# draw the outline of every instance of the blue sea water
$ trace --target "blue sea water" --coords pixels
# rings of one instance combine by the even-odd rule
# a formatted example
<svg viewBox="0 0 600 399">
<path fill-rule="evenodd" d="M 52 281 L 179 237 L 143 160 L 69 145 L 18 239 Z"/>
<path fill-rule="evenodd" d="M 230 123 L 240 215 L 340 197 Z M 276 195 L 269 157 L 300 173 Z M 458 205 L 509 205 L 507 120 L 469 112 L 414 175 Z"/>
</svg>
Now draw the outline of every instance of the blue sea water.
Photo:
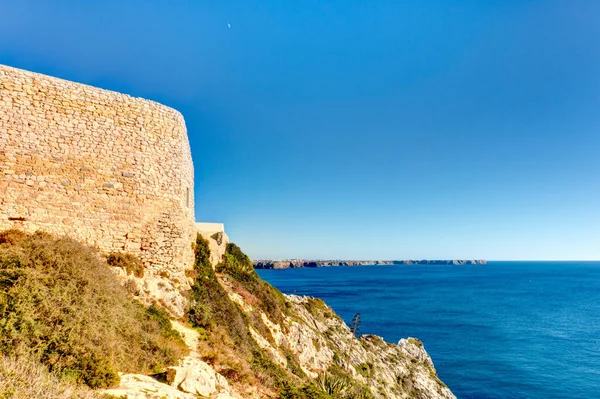
<svg viewBox="0 0 600 399">
<path fill-rule="evenodd" d="M 361 312 L 362 319 L 361 332 L 379 335 L 392 343 L 409 336 L 420 338 L 433 360 L 441 380 L 445 382 L 459 399 L 506 399 L 510 398 L 571 399 L 600 398 L 600 262 L 490 262 L 486 265 L 452 266 L 435 266 L 413 265 L 310 268 L 279 270 L 259 270 L 260 276 L 285 293 L 315 296 L 323 299 L 349 323 L 356 312 Z"/>
</svg>

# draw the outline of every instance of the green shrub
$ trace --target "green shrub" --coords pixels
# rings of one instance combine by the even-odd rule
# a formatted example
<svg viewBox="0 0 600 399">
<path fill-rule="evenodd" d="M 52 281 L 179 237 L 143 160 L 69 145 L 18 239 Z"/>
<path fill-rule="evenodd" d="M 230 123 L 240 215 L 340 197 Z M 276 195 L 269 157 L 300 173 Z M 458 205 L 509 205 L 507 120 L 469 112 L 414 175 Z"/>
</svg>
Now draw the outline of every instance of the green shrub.
<svg viewBox="0 0 600 399">
<path fill-rule="evenodd" d="M 97 252 L 68 238 L 56 239 L 47 234 L 37 233 L 16 241 L 4 239 L 0 247 L 0 352 L 12 356 L 32 356 L 39 359 L 50 371 L 93 387 L 111 387 L 119 382 L 117 371 L 147 373 L 175 363 L 186 351 L 185 343 L 171 330 L 165 315 L 155 307 L 148 310 L 129 296 Z"/>
<path fill-rule="evenodd" d="M 369 362 L 365 362 L 358 365 L 354 366 L 358 373 L 367 379 L 372 377 L 374 373 L 374 366 L 373 364 Z"/>
<path fill-rule="evenodd" d="M 144 267 L 140 259 L 135 256 L 131 254 L 118 252 L 113 252 L 107 256 L 107 263 L 111 266 L 115 267 L 119 267 L 126 271 L 127 275 L 133 275 L 138 278 L 142 278 L 144 275 Z"/>
<path fill-rule="evenodd" d="M 283 295 L 266 283 L 259 279 L 251 264 L 249 258 L 234 244 L 228 245 L 228 251 L 222 264 L 217 268 L 222 274 L 216 275 L 209 261 L 210 253 L 206 239 L 199 235 L 194 246 L 196 255 L 195 270 L 196 279 L 191 292 L 188 318 L 197 329 L 202 329 L 203 339 L 199 344 L 199 350 L 204 360 L 231 381 L 254 385 L 259 382 L 264 386 L 283 392 L 287 387 L 294 391 L 300 379 L 274 362 L 264 354 L 249 332 L 250 325 L 263 336 L 274 341 L 257 310 L 245 314 L 230 298 L 218 279 L 227 278 L 237 292 L 243 292 L 242 296 L 252 296 L 253 305 L 260 309 L 268 309 L 267 314 L 278 314 L 278 320 L 282 320 L 282 309 L 286 309 Z M 304 374 L 290 351 L 286 356 L 290 367 L 299 375 Z"/>
<path fill-rule="evenodd" d="M 408 342 L 421 348 L 423 348 L 423 344 L 422 341 L 416 338 L 409 337 L 408 340 Z"/>
<path fill-rule="evenodd" d="M 254 342 L 251 338 L 243 312 L 232 302 L 224 289 L 219 282 L 210 263 L 210 251 L 207 241 L 198 233 L 195 248 L 196 258 L 194 267 L 197 277 L 191 292 L 191 305 L 188 314 L 189 320 L 197 327 L 211 328 L 217 325 L 227 328 L 228 335 L 235 345 L 241 345 L 241 349 L 247 349 L 249 355 L 250 342 Z"/>
<path fill-rule="evenodd" d="M 287 349 L 284 349 L 284 354 L 286 358 L 286 365 L 288 370 L 293 374 L 301 378 L 306 378 L 307 376 L 305 372 L 302 369 L 298 360 L 291 350 Z"/>
<path fill-rule="evenodd" d="M 370 389 L 365 385 L 351 378 L 347 371 L 337 364 L 332 364 L 326 372 L 319 375 L 316 380 L 316 384 L 320 389 L 336 398 L 345 399 L 373 399 L 373 395 Z"/>
<path fill-rule="evenodd" d="M 217 272 L 229 274 L 237 280 L 242 281 L 250 279 L 257 279 L 258 277 L 251 261 L 249 257 L 244 253 L 241 250 L 235 243 L 227 243 L 226 250 L 222 262 L 217 265 L 216 270 Z"/>
<path fill-rule="evenodd" d="M 198 234 L 197 235 L 196 241 L 194 245 L 195 259 L 195 268 L 196 270 L 200 268 L 210 267 L 212 268 L 210 260 L 210 250 L 208 242 L 202 235 Z"/>
<path fill-rule="evenodd" d="M 328 373 L 322 373 L 317 377 L 316 382 L 317 386 L 325 393 L 333 396 L 337 398 L 342 397 L 348 392 L 351 387 L 351 383 L 349 379 L 343 376 L 339 376 Z"/>
<path fill-rule="evenodd" d="M 227 244 L 226 252 L 221 263 L 217 265 L 216 271 L 229 276 L 245 291 L 249 293 L 256 301 L 253 305 L 257 307 L 269 316 L 272 321 L 279 324 L 283 324 L 283 317 L 287 312 L 287 308 L 286 301 L 282 293 L 260 278 L 254 269 L 250 258 L 234 243 Z M 261 328 L 260 324 L 257 328 Z"/>
<path fill-rule="evenodd" d="M 188 313 L 188 317 L 190 321 L 194 326 L 204 328 L 210 327 L 211 322 L 212 318 L 211 306 L 207 303 L 201 302 L 197 299 L 195 299 L 193 304 Z"/>
<path fill-rule="evenodd" d="M 282 387 L 280 391 L 280 399 L 331 399 L 335 398 L 329 395 L 324 392 L 319 388 L 312 383 L 308 383 L 302 386 L 303 387 L 298 387 L 287 382 L 284 382 Z"/>
<path fill-rule="evenodd" d="M 210 251 L 207 241 L 199 233 L 194 247 L 196 256 L 194 267 L 196 279 L 191 291 L 188 318 L 195 328 L 202 328 L 206 339 L 200 342 L 199 350 L 204 360 L 215 367 L 224 376 L 235 381 L 243 381 L 248 382 L 253 379 L 250 363 L 253 351 L 261 350 L 251 336 L 248 327 L 249 323 L 246 316 L 241 309 L 231 301 L 227 293 L 220 283 L 210 263 Z"/>
<path fill-rule="evenodd" d="M 332 360 L 333 360 L 334 364 L 339 364 L 341 359 L 340 360 L 340 356 L 338 352 L 334 352 Z"/>
</svg>

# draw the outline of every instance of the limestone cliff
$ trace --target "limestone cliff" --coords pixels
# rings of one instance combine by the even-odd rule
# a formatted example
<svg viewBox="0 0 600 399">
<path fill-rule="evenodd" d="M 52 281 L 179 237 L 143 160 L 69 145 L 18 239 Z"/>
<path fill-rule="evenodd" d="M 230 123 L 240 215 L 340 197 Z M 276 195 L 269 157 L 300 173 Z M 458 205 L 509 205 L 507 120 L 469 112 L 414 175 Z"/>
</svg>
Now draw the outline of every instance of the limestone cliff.
<svg viewBox="0 0 600 399">
<path fill-rule="evenodd" d="M 350 378 L 368 387 L 375 398 L 455 398 L 450 390 L 439 380 L 433 364 L 422 343 L 414 338 L 403 339 L 397 344 L 386 343 L 381 337 L 373 335 L 365 335 L 357 339 L 343 320 L 328 306 L 320 299 L 290 295 L 286 295 L 286 300 L 291 310 L 291 315 L 286 318 L 283 324 L 266 323 L 275 339 L 275 344 L 271 344 L 257 333 L 257 341 L 261 347 L 283 366 L 287 367 L 289 363 L 285 356 L 286 348 L 289 348 L 297 359 L 302 370 L 308 377 L 318 379 L 330 369 L 338 367 L 348 372 Z M 251 305 L 229 286 L 225 284 L 230 298 L 246 311 L 251 310 Z M 262 318 L 269 320 L 263 312 Z"/>
</svg>

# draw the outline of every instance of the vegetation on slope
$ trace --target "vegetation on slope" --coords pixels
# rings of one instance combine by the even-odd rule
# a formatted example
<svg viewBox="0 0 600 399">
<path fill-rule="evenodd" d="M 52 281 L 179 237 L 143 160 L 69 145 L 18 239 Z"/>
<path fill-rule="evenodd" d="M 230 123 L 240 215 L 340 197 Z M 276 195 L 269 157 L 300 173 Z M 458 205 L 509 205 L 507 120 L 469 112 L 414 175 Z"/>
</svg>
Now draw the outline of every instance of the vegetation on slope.
<svg viewBox="0 0 600 399">
<path fill-rule="evenodd" d="M 155 305 L 148 309 L 133 300 L 118 282 L 105 261 L 97 252 L 68 238 L 56 238 L 44 233 L 29 235 L 14 229 L 0 233 L 0 353 L 13 357 L 32 357 L 37 359 L 54 374 L 94 388 L 116 386 L 120 380 L 117 371 L 143 373 L 162 371 L 164 366 L 175 363 L 187 350 L 179 334 L 172 329 L 163 311 Z"/>
<path fill-rule="evenodd" d="M 257 343 L 249 330 L 253 329 L 269 342 L 274 344 L 274 338 L 262 319 L 261 312 L 265 314 L 271 321 L 285 328 L 286 324 L 284 320 L 286 316 L 293 317 L 284 296 L 278 290 L 259 278 L 249 258 L 233 243 L 228 244 L 221 263 L 213 270 L 209 262 L 210 252 L 207 241 L 199 234 L 195 246 L 196 257 L 195 270 L 196 279 L 192 291 L 189 319 L 201 332 L 204 338 L 199 349 L 205 360 L 231 381 L 245 386 L 260 384 L 269 396 L 284 399 L 356 399 L 373 398 L 369 390 L 347 377 L 341 368 L 332 369 L 315 380 L 309 379 L 302 370 L 296 357 L 289 349 L 285 351 L 287 363 L 284 368 L 274 361 Z M 242 309 L 230 299 L 222 283 L 230 286 L 251 308 Z"/>
<path fill-rule="evenodd" d="M 22 357 L 18 360 L 0 355 L 0 398 L 5 399 L 30 399 L 34 398 L 55 399 L 97 399 L 98 395 L 86 387 L 79 386 L 63 381 L 58 377 L 48 372 L 47 369 L 36 360 L 28 357 Z"/>
<path fill-rule="evenodd" d="M 200 350 L 205 360 L 228 379 L 237 382 L 252 384 L 262 379 L 253 366 L 253 359 L 257 358 L 261 352 L 260 348 L 252 337 L 248 327 L 249 323 L 246 315 L 230 298 L 218 279 L 209 261 L 210 252 L 207 241 L 199 234 L 195 245 L 196 259 L 194 267 L 196 277 L 195 282 L 192 288 L 189 318 L 193 325 L 199 328 L 205 339 L 201 344 Z M 249 273 L 243 277 L 248 279 Z"/>
<path fill-rule="evenodd" d="M 0 382 L 0 398 L 42 397 L 56 399 L 69 397 L 85 399 L 96 397 L 88 390 L 75 387 L 74 383 L 82 383 L 94 388 L 115 386 L 119 379 L 117 372 L 138 373 L 155 373 L 176 362 L 187 350 L 178 332 L 173 329 L 167 315 L 156 305 L 146 308 L 134 300 L 118 282 L 107 263 L 124 269 L 129 274 L 142 275 L 141 262 L 130 255 L 112 254 L 106 259 L 95 251 L 72 240 L 41 233 L 29 235 L 14 230 L 0 233 Z M 392 370 L 392 384 L 381 380 L 383 367 L 375 357 L 359 358 L 350 363 L 349 347 L 374 354 L 389 352 L 390 362 L 407 361 L 392 346 L 374 339 L 348 337 L 348 330 L 336 314 L 320 300 L 312 298 L 286 298 L 277 290 L 259 278 L 247 256 L 234 244 L 229 244 L 221 262 L 215 269 L 211 266 L 208 242 L 199 234 L 195 246 L 196 258 L 194 268 L 188 275 L 194 282 L 190 295 L 189 320 L 200 333 L 199 353 L 207 361 L 246 397 L 264 397 L 288 399 L 371 399 L 397 392 L 403 397 L 422 397 L 412 372 L 423 374 L 411 365 L 418 360 L 411 357 L 407 375 L 402 367 Z M 317 354 L 332 353 L 331 362 L 321 363 L 320 374 L 315 379 L 309 368 L 303 370 L 299 357 L 289 348 L 297 344 L 288 337 L 298 336 L 299 327 Z M 438 380 L 431 368 L 431 379 Z"/>
<path fill-rule="evenodd" d="M 288 314 L 287 304 L 282 293 L 260 278 L 254 269 L 250 258 L 245 254 L 241 250 L 236 244 L 230 243 L 227 246 L 225 255 L 221 263 L 215 267 L 217 271 L 228 277 L 229 281 L 235 286 L 235 291 L 246 295 L 245 301 L 258 308 L 264 312 L 268 316 L 270 320 L 278 324 L 282 324 L 284 315 Z M 258 329 L 262 327 L 257 325 Z"/>
</svg>

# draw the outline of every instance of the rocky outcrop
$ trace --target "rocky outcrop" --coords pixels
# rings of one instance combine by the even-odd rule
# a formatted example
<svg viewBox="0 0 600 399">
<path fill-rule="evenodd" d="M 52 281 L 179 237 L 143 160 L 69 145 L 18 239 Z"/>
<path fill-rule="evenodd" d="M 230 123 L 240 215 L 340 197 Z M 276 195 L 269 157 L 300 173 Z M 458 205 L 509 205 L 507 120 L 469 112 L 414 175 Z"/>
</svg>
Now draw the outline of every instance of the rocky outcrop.
<svg viewBox="0 0 600 399">
<path fill-rule="evenodd" d="M 183 392 L 166 384 L 162 383 L 155 379 L 149 376 L 134 374 L 123 374 L 121 378 L 120 386 L 117 388 L 106 390 L 102 392 L 120 398 L 124 397 L 128 399 L 197 399 L 197 396 L 192 394 Z"/>
<path fill-rule="evenodd" d="M 190 349 L 190 354 L 181 362 L 179 366 L 168 368 L 166 378 L 168 384 L 184 392 L 204 396 L 209 396 L 217 394 L 223 394 L 230 395 L 230 388 L 227 380 L 210 366 L 202 360 L 200 355 L 197 350 L 198 346 L 198 332 L 178 322 L 172 322 L 173 326 L 182 336 Z"/>
<path fill-rule="evenodd" d="M 203 236 L 203 238 L 207 240 L 209 244 L 210 254 L 210 261 L 214 268 L 219 262 L 220 262 L 226 251 L 227 244 L 229 243 L 229 238 L 224 231 L 223 223 L 196 223 L 195 226 L 197 232 Z"/>
<path fill-rule="evenodd" d="M 168 368 L 166 378 L 168 384 L 181 391 L 197 395 L 208 396 L 213 394 L 222 392 L 229 393 L 229 385 L 225 377 L 215 372 L 208 364 L 197 358 L 191 358 L 187 358 L 182 362 L 180 366 Z"/>
<path fill-rule="evenodd" d="M 388 343 L 378 336 L 367 335 L 357 338 L 339 316 L 322 301 L 316 298 L 286 295 L 285 300 L 290 311 L 282 324 L 273 323 L 265 313 L 260 314 L 271 336 L 267 338 L 254 330 L 252 336 L 271 358 L 282 367 L 289 367 L 289 357 L 291 352 L 308 379 L 318 380 L 334 367 L 344 371 L 357 383 L 368 387 L 375 399 L 405 398 L 456 399 L 452 393 L 438 377 L 434 366 L 421 341 L 414 338 L 403 339 L 397 344 Z M 208 364 L 203 361 L 198 351 L 199 335 L 197 331 L 179 322 L 172 322 L 174 328 L 179 331 L 190 349 L 190 353 L 178 366 L 167 368 L 166 381 L 161 382 L 149 376 L 127 374 L 121 375 L 121 386 L 104 392 L 129 399 L 191 399 L 201 397 L 220 399 L 232 399 L 268 397 L 258 389 L 251 390 L 245 389 L 242 394 Z M 257 311 L 247 299 L 235 290 L 235 286 L 220 276 L 223 285 L 232 301 L 247 314 Z"/>
<path fill-rule="evenodd" d="M 227 380 L 210 366 L 202 360 L 198 350 L 198 332 L 174 320 L 171 324 L 181 335 L 191 352 L 182 360 L 178 366 L 169 367 L 162 377 L 167 379 L 162 381 L 155 377 L 136 374 L 121 374 L 120 387 L 104 391 L 108 394 L 129 399 L 195 399 L 199 397 L 209 397 L 217 399 L 240 399 L 232 391 Z"/>
<path fill-rule="evenodd" d="M 285 358 L 286 351 L 291 351 L 297 359 L 302 370 L 310 378 L 317 378 L 333 368 L 345 369 L 356 382 L 369 387 L 374 397 L 378 399 L 391 398 L 417 398 L 450 399 L 455 398 L 452 393 L 438 377 L 432 361 L 420 340 L 413 338 L 403 339 L 397 344 L 388 343 L 378 336 L 368 335 L 356 338 L 344 321 L 328 306 L 321 299 L 291 295 L 284 295 L 290 312 L 282 325 L 271 322 L 266 314 L 261 313 L 261 318 L 268 321 L 267 325 L 273 339 L 262 339 L 268 346 L 273 358 Z M 231 299 L 247 312 L 255 309 L 238 293 L 234 291 L 234 286 L 223 281 L 225 287 Z"/>
<path fill-rule="evenodd" d="M 197 327 L 193 328 L 181 321 L 172 321 L 173 328 L 183 337 L 190 353 L 176 365 L 169 367 L 156 379 L 149 376 L 122 375 L 121 386 L 107 392 L 128 398 L 145 398 L 190 399 L 194 397 L 229 399 L 289 398 L 308 399 L 310 392 L 329 398 L 350 399 L 355 397 L 377 399 L 400 398 L 455 399 L 454 395 L 439 379 L 433 364 L 421 341 L 414 338 L 403 339 L 397 344 L 389 343 L 374 335 L 356 336 L 340 317 L 319 298 L 284 295 L 260 279 L 250 265 L 250 261 L 238 248 L 234 251 L 228 251 L 222 265 L 215 269 L 212 260 L 207 259 L 208 246 L 224 246 L 224 238 L 206 231 L 207 239 L 199 239 L 196 243 L 199 262 L 196 266 L 195 292 L 204 296 L 194 296 L 194 315 L 199 315 Z M 330 391 L 344 386 L 346 391 Z"/>
<path fill-rule="evenodd" d="M 255 269 L 281 269 L 292 268 L 315 267 L 342 266 L 357 266 L 380 265 L 409 265 L 413 264 L 422 265 L 482 265 L 488 263 L 484 260 L 315 260 L 294 259 L 290 260 L 257 260 L 253 261 Z"/>
</svg>

